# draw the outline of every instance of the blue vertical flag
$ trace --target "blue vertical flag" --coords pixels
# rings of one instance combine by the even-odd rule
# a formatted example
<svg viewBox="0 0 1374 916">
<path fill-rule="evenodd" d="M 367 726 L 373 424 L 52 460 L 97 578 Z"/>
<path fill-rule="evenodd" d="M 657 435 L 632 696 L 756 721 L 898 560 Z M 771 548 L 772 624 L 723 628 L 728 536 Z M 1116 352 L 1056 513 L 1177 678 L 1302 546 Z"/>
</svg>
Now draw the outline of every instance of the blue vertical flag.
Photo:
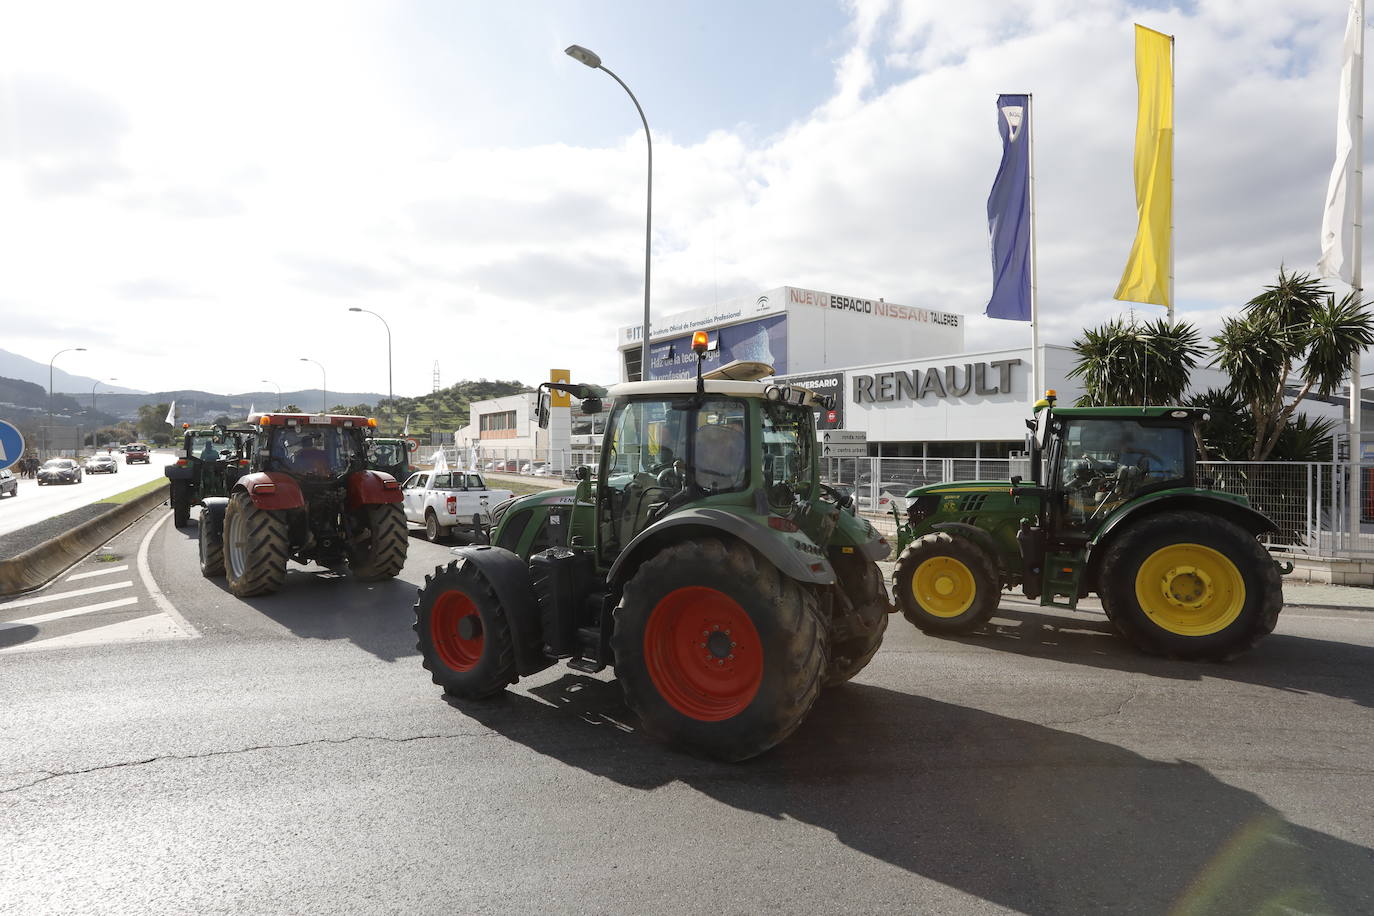
<svg viewBox="0 0 1374 916">
<path fill-rule="evenodd" d="M 1027 95 L 1004 95 L 997 98 L 999 132 L 1003 142 L 1003 152 L 1000 166 L 987 202 L 994 285 L 985 313 L 988 317 L 1025 321 L 1032 320 L 1030 273 L 1031 222 L 1029 188 L 1029 145 L 1030 113 Z"/>
</svg>

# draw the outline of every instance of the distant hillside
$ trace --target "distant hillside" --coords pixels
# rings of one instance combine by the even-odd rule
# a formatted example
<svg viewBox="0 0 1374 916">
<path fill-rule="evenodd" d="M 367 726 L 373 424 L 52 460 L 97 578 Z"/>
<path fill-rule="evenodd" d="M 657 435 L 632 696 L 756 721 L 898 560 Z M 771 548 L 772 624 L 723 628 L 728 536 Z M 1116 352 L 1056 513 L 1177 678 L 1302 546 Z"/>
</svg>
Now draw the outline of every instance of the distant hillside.
<svg viewBox="0 0 1374 916">
<path fill-rule="evenodd" d="M 506 381 L 481 379 L 476 381 L 462 381 L 436 392 L 416 398 L 396 398 L 395 423 L 399 429 L 409 415 L 410 434 L 427 442 L 432 432 L 450 435 L 469 421 L 470 403 L 533 390 L 531 386 L 515 380 Z M 378 417 L 384 416 L 384 412 L 378 411 Z"/>
<path fill-rule="evenodd" d="M 46 389 L 49 378 L 49 364 L 15 353 L 0 349 L 0 376 L 38 384 Z M 63 370 L 62 365 L 80 369 L 87 354 L 68 353 L 53 367 L 52 374 L 53 384 L 56 391 L 88 392 L 96 382 L 95 378 L 72 374 Z M 138 390 L 102 382 L 101 390 L 128 392 L 135 392 Z"/>
<path fill-rule="evenodd" d="M 40 385 L 18 379 L 0 376 L 0 404 L 7 404 L 44 410 L 48 409 L 48 399 L 45 387 Z M 54 396 L 52 406 L 54 411 L 78 410 L 80 405 L 72 398 L 59 393 Z"/>
<path fill-rule="evenodd" d="M 277 409 L 279 394 L 275 391 L 255 391 L 225 395 L 196 390 L 183 390 L 133 394 L 107 393 L 103 386 L 97 392 L 98 409 L 126 419 L 137 419 L 139 407 L 146 404 L 168 403 L 176 399 L 178 418 L 188 421 L 227 415 L 234 419 L 243 419 L 251 407 L 260 411 Z M 304 410 L 317 411 L 321 405 L 321 392 L 318 388 L 281 392 L 281 405 L 296 404 Z M 368 392 L 339 392 L 329 391 L 330 405 L 367 403 L 375 404 L 385 395 Z M 90 404 L 90 391 L 80 396 L 81 403 Z"/>
</svg>

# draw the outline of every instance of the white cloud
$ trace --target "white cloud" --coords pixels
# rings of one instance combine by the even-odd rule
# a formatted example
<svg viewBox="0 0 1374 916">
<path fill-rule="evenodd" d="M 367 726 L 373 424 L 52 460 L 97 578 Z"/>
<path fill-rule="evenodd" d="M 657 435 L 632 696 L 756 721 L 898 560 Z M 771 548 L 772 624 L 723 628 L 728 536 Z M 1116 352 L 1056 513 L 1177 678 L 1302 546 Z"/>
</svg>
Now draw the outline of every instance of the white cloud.
<svg viewBox="0 0 1374 916">
<path fill-rule="evenodd" d="M 331 390 L 381 389 L 386 379 L 384 340 L 374 318 L 345 311 L 355 304 L 386 314 L 396 339 L 396 390 L 425 391 L 436 358 L 446 381 L 479 376 L 538 380 L 554 364 L 603 381 L 616 376 L 614 327 L 639 321 L 643 264 L 644 140 L 640 131 L 603 150 L 553 143 L 501 149 L 483 143 L 483 123 L 499 109 L 490 86 L 473 109 L 455 85 L 452 121 L 439 128 L 417 116 L 427 107 L 397 94 L 396 49 L 382 47 L 368 6 L 236 6 L 233 15 L 176 4 L 135 9 L 92 4 L 77 30 L 57 11 L 35 4 L 16 8 L 0 36 L 0 131 L 1 299 L 64 321 L 25 321 L 4 346 L 39 358 L 64 345 L 88 345 L 80 371 L 147 388 L 253 389 L 264 375 L 291 389 L 318 382 L 307 355 L 328 365 Z M 1315 260 L 1322 194 L 1330 164 L 1342 12 L 1295 0 L 1200 4 L 1195 12 L 1083 0 L 945 3 L 852 0 L 849 42 L 836 58 L 833 96 L 777 135 L 758 140 L 746 125 L 730 125 L 688 145 L 655 128 L 653 304 L 664 312 L 790 283 L 978 314 L 990 287 L 984 204 L 999 154 L 993 103 L 999 90 L 1035 92 L 1040 295 L 1048 340 L 1061 341 L 1127 307 L 1110 300 L 1135 228 L 1130 156 L 1135 110 L 1131 22 L 1178 33 L 1177 284 L 1181 316 L 1211 326 L 1270 279 L 1281 260 L 1302 270 Z M 1021 327 L 972 317 L 968 342 L 982 346 L 1024 333 Z M 522 117 L 530 99 L 500 98 L 509 117 Z M 556 54 L 530 67 L 570 66 Z"/>
</svg>

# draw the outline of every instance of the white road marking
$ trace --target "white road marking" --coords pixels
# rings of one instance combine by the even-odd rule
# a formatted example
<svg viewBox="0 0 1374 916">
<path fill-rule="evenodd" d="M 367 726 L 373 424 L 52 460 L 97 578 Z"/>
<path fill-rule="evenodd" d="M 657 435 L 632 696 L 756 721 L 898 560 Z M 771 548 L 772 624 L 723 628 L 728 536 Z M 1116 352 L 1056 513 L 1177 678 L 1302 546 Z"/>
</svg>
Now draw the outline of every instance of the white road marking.
<svg viewBox="0 0 1374 916">
<path fill-rule="evenodd" d="M 91 629 L 83 630 L 57 637 L 23 643 L 0 651 L 0 654 L 31 651 L 104 645 L 112 643 L 188 638 L 175 622 L 159 612 L 147 616 Z"/>
<path fill-rule="evenodd" d="M 67 577 L 64 581 L 73 581 L 111 574 L 128 570 L 129 566 L 127 564 L 104 569 L 100 569 L 93 571 L 75 574 Z"/>
<path fill-rule="evenodd" d="M 137 565 L 140 577 L 150 596 L 161 611 L 167 615 L 180 630 L 179 636 L 198 637 L 199 633 L 175 608 L 158 587 L 152 576 L 148 560 L 149 545 L 156 532 L 172 515 L 172 510 L 167 510 L 165 515 L 151 526 L 140 544 L 137 556 Z"/>
<path fill-rule="evenodd" d="M 23 626 L 36 624 L 99 611 L 136 604 L 139 600 L 137 595 L 105 602 L 43 614 L 26 618 L 4 622 L 0 622 L 0 630 L 10 629 Z"/>
<path fill-rule="evenodd" d="M 133 586 L 132 580 L 126 580 L 120 582 L 90 587 L 37 597 L 21 599 L 0 604 L 0 612 L 15 608 L 28 606 L 119 589 Z"/>
</svg>

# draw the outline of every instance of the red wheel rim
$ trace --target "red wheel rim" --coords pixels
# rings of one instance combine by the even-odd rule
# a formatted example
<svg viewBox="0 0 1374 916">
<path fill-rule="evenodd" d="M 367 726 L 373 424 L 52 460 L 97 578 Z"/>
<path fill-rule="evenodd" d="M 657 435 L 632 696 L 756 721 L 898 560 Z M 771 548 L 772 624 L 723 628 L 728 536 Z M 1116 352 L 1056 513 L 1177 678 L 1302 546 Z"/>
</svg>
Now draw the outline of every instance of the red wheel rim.
<svg viewBox="0 0 1374 916">
<path fill-rule="evenodd" d="M 742 607 L 728 595 L 708 587 L 695 586 L 676 589 L 661 599 L 650 615 L 644 638 L 644 655 L 648 672 L 660 695 L 679 713 L 699 721 L 723 721 L 740 713 L 754 700 L 763 676 L 763 647 L 752 621 Z"/>
<path fill-rule="evenodd" d="M 430 626 L 432 642 L 441 661 L 449 668 L 456 671 L 467 671 L 473 669 L 481 659 L 485 641 L 480 628 L 481 621 L 475 605 L 467 595 L 459 591 L 448 591 L 437 598 L 432 609 Z M 460 635 L 460 627 L 466 618 L 474 618 L 469 625 L 476 631 L 476 636 L 466 638 Z"/>
</svg>

